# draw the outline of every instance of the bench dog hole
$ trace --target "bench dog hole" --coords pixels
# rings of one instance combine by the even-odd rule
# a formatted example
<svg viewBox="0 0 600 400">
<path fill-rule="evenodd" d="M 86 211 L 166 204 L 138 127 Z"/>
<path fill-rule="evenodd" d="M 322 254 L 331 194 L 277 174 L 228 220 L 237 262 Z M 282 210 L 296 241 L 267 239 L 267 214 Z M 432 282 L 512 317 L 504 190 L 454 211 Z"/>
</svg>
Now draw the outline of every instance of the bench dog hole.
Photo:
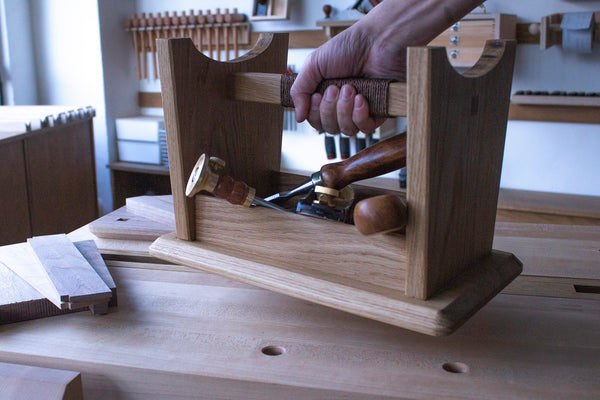
<svg viewBox="0 0 600 400">
<path fill-rule="evenodd" d="M 271 356 L 278 356 L 284 354 L 286 350 L 282 347 L 280 346 L 271 345 L 262 348 L 261 351 L 264 355 Z"/>
<path fill-rule="evenodd" d="M 466 364 L 458 362 L 450 362 L 442 364 L 442 368 L 447 372 L 460 374 L 461 373 L 465 373 L 469 372 L 469 368 Z"/>
</svg>

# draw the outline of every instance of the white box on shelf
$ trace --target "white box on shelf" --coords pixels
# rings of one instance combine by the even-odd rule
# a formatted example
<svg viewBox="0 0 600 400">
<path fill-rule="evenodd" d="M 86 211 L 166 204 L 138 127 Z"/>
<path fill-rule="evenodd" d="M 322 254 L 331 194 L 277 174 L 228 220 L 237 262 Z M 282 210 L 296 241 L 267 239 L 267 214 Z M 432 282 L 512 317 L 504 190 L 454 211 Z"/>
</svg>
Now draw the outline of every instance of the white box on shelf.
<svg viewBox="0 0 600 400">
<path fill-rule="evenodd" d="M 136 141 L 122 140 L 118 140 L 117 144 L 120 161 L 154 164 L 161 165 L 161 154 L 159 142 Z"/>
<path fill-rule="evenodd" d="M 148 116 L 136 116 L 116 119 L 116 135 L 118 140 L 129 140 L 153 142 L 159 142 L 159 131 L 164 129 L 164 120 L 162 117 Z"/>
</svg>

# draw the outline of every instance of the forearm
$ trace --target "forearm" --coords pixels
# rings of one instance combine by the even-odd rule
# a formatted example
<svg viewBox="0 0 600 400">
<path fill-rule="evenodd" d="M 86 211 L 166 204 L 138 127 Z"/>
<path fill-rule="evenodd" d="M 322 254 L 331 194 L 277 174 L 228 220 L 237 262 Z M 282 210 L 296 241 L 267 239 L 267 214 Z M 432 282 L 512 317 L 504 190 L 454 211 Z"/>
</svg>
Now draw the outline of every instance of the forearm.
<svg viewBox="0 0 600 400">
<path fill-rule="evenodd" d="M 366 37 L 372 38 L 374 45 L 383 45 L 401 48 L 408 46 L 423 45 L 428 43 L 442 32 L 483 2 L 482 0 L 386 0 L 373 9 L 353 27 L 363 32 Z"/>
</svg>

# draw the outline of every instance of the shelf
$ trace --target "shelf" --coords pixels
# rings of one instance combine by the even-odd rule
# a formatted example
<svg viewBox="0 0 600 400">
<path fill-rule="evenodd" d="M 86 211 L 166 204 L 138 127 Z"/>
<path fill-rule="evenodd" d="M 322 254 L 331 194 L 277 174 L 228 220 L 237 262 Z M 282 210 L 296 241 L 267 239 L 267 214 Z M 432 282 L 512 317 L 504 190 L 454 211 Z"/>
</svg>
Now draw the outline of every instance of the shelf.
<svg viewBox="0 0 600 400">
<path fill-rule="evenodd" d="M 168 166 L 160 165 L 138 163 L 128 162 L 123 162 L 119 161 L 107 165 L 108 169 L 127 172 L 144 173 L 169 176 L 169 170 Z"/>
</svg>

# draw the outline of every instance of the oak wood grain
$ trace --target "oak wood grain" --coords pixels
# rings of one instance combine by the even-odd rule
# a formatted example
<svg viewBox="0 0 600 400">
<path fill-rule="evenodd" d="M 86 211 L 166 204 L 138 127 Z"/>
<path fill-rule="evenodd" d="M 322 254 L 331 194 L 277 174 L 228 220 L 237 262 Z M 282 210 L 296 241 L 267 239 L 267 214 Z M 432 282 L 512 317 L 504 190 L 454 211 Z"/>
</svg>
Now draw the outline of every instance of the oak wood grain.
<svg viewBox="0 0 600 400">
<path fill-rule="evenodd" d="M 409 173 L 407 192 L 408 211 L 407 238 L 408 261 L 406 291 L 407 296 L 425 299 L 439 291 L 445 284 L 478 259 L 489 254 L 492 243 L 507 120 L 515 47 L 515 42 L 488 42 L 480 62 L 460 76 L 448 62 L 444 48 L 410 48 L 408 55 L 408 150 L 407 169 Z"/>
<path fill-rule="evenodd" d="M 209 59 L 196 50 L 191 39 L 158 40 L 159 64 L 170 166 L 172 191 L 176 211 L 176 225 L 179 238 L 194 240 L 194 202 L 185 197 L 185 185 L 199 155 L 205 153 L 228 160 L 228 173 L 256 188 L 259 197 L 274 191 L 269 179 L 270 171 L 279 170 L 281 154 L 282 108 L 274 105 L 233 101 L 227 95 L 232 73 L 257 71 L 283 74 L 287 66 L 286 61 L 288 36 L 284 34 L 263 34 L 250 53 L 230 62 L 222 63 Z"/>
<path fill-rule="evenodd" d="M 196 399 L 201 393 L 205 398 L 257 399 L 306 398 L 384 399 L 461 398 L 592 398 L 600 396 L 597 340 L 600 327 L 599 302 L 527 296 L 499 295 L 458 332 L 446 338 L 432 338 L 272 292 L 239 284 L 211 274 L 120 268 L 113 268 L 116 280 L 124 287 L 121 307 L 104 318 L 93 318 L 77 314 L 0 327 L 1 342 L 0 361 L 80 371 L 82 375 L 84 398 L 158 399 L 163 398 Z M 461 374 L 444 371 L 445 363 L 463 363 L 470 370 Z M 280 356 L 266 356 L 260 351 L 267 346 L 279 346 L 286 351 Z"/>
</svg>

